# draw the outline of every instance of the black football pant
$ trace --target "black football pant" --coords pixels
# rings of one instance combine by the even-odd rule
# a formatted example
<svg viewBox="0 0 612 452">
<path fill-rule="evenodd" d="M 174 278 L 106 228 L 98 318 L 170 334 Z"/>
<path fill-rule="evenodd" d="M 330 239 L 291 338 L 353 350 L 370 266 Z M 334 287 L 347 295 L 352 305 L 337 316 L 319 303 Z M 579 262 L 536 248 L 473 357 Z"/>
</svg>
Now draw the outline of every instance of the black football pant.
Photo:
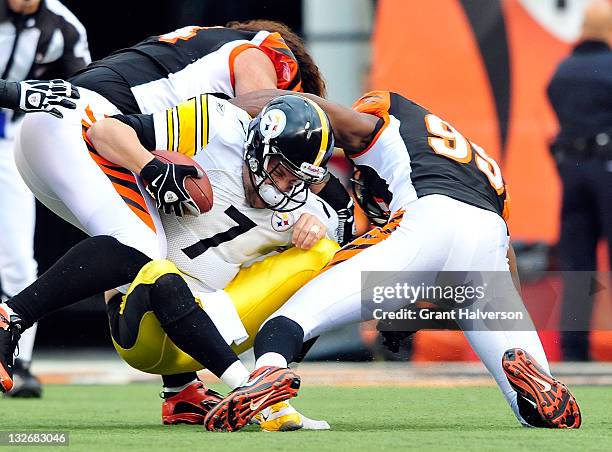
<svg viewBox="0 0 612 452">
<path fill-rule="evenodd" d="M 589 333 L 593 308 L 592 272 L 596 270 L 596 248 L 599 238 L 608 238 L 609 254 L 612 259 L 612 162 L 596 159 L 579 160 L 567 158 L 558 164 L 559 173 L 563 184 L 563 190 L 561 220 L 560 253 L 562 268 L 564 272 L 564 289 L 561 319 L 561 337 L 564 360 L 589 360 Z"/>
</svg>

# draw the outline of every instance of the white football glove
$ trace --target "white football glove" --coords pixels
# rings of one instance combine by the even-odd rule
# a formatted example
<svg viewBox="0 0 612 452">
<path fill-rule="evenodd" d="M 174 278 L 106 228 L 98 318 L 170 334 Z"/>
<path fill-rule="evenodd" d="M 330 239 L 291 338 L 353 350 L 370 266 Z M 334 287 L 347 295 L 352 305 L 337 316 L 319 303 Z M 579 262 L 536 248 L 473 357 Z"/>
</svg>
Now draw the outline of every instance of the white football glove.
<svg viewBox="0 0 612 452">
<path fill-rule="evenodd" d="M 80 96 L 77 88 L 72 86 L 69 82 L 60 79 L 48 80 L 28 80 L 19 82 L 20 96 L 19 108 L 25 112 L 47 112 L 58 118 L 63 118 L 62 113 L 56 107 L 58 106 L 70 109 L 76 109 L 76 104 L 68 99 L 79 99 Z"/>
</svg>

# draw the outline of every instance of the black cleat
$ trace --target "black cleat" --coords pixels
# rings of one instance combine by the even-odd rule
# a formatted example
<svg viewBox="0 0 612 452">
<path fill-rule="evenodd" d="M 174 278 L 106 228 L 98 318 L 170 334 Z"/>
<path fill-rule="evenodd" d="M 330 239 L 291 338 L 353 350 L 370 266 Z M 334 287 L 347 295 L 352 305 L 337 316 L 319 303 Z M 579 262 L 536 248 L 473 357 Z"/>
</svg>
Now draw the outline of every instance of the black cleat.
<svg viewBox="0 0 612 452">
<path fill-rule="evenodd" d="M 13 370 L 13 387 L 9 392 L 5 394 L 6 397 L 19 398 L 41 398 L 42 394 L 42 386 L 38 378 L 31 373 L 29 364 L 19 359 L 15 359 Z"/>
<path fill-rule="evenodd" d="M 7 312 L 0 306 L 0 391 L 5 393 L 9 391 L 13 388 L 13 375 L 14 353 L 17 346 L 21 331 L 21 325 L 19 317 L 15 316 L 8 316 Z"/>
</svg>

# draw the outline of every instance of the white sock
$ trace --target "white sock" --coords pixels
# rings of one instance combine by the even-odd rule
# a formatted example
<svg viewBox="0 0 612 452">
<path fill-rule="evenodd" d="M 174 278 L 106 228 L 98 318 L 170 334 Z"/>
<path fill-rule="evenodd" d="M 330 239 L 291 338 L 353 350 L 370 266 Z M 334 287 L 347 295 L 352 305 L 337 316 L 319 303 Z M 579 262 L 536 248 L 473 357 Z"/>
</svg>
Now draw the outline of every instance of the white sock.
<svg viewBox="0 0 612 452">
<path fill-rule="evenodd" d="M 5 303 L 0 303 L 0 307 L 4 310 L 9 318 L 10 318 L 11 315 L 15 315 L 15 312 Z"/>
<path fill-rule="evenodd" d="M 267 352 L 261 356 L 256 360 L 255 367 L 258 368 L 268 366 L 272 366 L 276 367 L 287 368 L 288 364 L 285 358 L 281 354 L 273 352 Z"/>
<path fill-rule="evenodd" d="M 19 346 L 19 353 L 18 357 L 21 361 L 29 363 L 32 359 L 32 357 L 35 339 L 37 327 L 37 323 L 34 323 L 34 325 L 22 333 L 18 344 Z"/>
<path fill-rule="evenodd" d="M 163 391 L 166 392 L 178 393 L 179 392 L 186 388 L 193 383 L 199 380 L 195 379 L 190 382 L 181 386 L 175 387 L 163 387 Z"/>
<path fill-rule="evenodd" d="M 250 374 L 247 369 L 241 361 L 236 361 L 226 369 L 220 377 L 221 380 L 232 390 L 243 385 L 247 382 Z"/>
</svg>

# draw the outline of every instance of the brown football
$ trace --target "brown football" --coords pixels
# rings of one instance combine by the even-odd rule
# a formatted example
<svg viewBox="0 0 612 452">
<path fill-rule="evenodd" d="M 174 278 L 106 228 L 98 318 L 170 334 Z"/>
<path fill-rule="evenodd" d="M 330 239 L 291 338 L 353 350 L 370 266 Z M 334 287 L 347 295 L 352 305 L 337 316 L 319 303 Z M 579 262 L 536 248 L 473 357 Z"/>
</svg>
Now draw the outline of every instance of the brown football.
<svg viewBox="0 0 612 452">
<path fill-rule="evenodd" d="M 188 156 L 175 152 L 170 152 L 161 150 L 157 150 L 152 152 L 158 159 L 166 163 L 172 163 L 182 165 L 188 165 L 195 166 L 202 171 L 204 177 L 198 178 L 189 177 L 185 179 L 185 187 L 188 192 L 202 213 L 207 212 L 213 207 L 213 191 L 209 180 L 205 172 L 197 162 Z"/>
</svg>

